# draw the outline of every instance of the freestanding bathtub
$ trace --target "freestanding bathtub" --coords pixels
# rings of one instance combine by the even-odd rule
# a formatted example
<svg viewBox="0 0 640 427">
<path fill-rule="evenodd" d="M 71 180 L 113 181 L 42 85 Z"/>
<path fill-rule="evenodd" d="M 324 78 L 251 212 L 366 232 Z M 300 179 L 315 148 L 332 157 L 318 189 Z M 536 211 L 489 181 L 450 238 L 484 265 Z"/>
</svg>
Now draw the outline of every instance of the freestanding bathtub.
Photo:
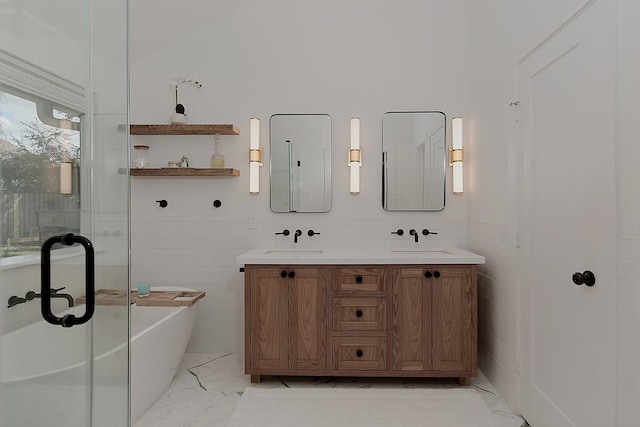
<svg viewBox="0 0 640 427">
<path fill-rule="evenodd" d="M 33 394 L 48 388 L 48 394 L 53 387 L 63 400 L 62 394 L 81 403 L 85 402 L 87 338 L 87 324 L 68 328 L 50 325 L 43 320 L 0 336 L 0 394 L 3 411 L 10 411 L 17 425 L 43 425 L 54 417 L 61 423 L 65 417 L 73 418 L 70 408 L 57 408 L 55 402 L 50 408 L 33 406 L 34 399 L 41 402 L 50 398 L 40 400 Z M 130 347 L 131 397 L 131 422 L 135 421 L 163 392 L 171 382 L 185 351 L 194 325 L 197 303 L 191 306 L 169 307 L 131 306 L 131 343 Z M 98 419 L 96 425 L 103 425 L 99 418 L 104 418 L 104 425 L 109 426 L 109 418 L 126 410 L 127 402 L 121 397 L 125 394 L 120 387 L 126 385 L 127 373 L 125 369 L 128 355 L 126 340 L 126 306 L 100 306 L 96 307 L 93 323 L 94 369 L 94 400 L 105 398 L 113 400 L 113 405 L 99 405 L 109 408 L 103 416 L 94 412 L 94 420 Z M 194 290 L 188 288 L 170 287 L 154 287 L 153 290 Z M 84 314 L 84 306 L 80 305 L 67 311 L 76 314 Z"/>
</svg>

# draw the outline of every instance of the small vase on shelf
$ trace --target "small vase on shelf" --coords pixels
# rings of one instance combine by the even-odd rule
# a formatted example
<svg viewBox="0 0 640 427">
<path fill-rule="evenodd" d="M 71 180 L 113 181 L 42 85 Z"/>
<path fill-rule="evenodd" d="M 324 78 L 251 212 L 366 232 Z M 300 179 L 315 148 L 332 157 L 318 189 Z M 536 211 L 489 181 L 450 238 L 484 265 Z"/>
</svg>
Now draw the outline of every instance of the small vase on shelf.
<svg viewBox="0 0 640 427">
<path fill-rule="evenodd" d="M 170 123 L 173 124 L 185 124 L 186 122 L 186 118 L 185 109 L 183 105 L 181 104 L 177 104 L 175 108 L 175 112 L 171 115 L 170 119 Z"/>
<path fill-rule="evenodd" d="M 221 151 L 220 140 L 219 134 L 215 134 L 214 139 L 215 145 L 215 149 L 214 153 L 211 157 L 211 168 L 224 168 L 225 164 L 225 160 L 224 156 Z"/>
</svg>

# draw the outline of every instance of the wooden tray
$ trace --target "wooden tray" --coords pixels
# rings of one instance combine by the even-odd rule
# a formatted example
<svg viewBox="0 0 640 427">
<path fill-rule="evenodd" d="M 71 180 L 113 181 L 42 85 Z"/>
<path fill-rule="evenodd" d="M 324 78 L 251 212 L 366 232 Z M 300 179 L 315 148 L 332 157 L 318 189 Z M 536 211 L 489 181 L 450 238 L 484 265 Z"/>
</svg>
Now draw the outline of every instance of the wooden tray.
<svg viewBox="0 0 640 427">
<path fill-rule="evenodd" d="M 127 296 L 128 296 L 126 291 L 113 289 L 98 289 L 95 293 L 95 305 L 122 306 L 126 306 L 128 303 Z M 83 296 L 76 299 L 76 304 L 86 304 L 86 296 Z"/>
<path fill-rule="evenodd" d="M 194 304 L 205 296 L 205 291 L 151 291 L 149 296 L 145 297 L 139 297 L 135 289 L 131 293 L 131 303 L 140 306 L 189 306 Z M 95 301 L 96 305 L 120 306 L 127 305 L 127 292 L 121 290 L 107 289 L 98 289 L 95 294 Z M 86 303 L 86 296 L 75 299 L 77 304 L 81 304 Z"/>
<path fill-rule="evenodd" d="M 139 297 L 137 291 L 133 290 L 131 296 L 132 302 L 137 304 L 139 306 L 190 306 L 205 296 L 205 291 L 151 291 L 149 296 L 145 297 Z"/>
</svg>

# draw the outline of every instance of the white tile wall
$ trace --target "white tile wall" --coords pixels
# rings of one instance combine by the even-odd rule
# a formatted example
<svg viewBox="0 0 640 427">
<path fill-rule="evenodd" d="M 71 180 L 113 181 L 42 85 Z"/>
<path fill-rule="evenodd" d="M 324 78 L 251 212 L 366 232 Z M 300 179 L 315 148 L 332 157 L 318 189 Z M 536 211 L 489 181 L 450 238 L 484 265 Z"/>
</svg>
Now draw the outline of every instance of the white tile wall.
<svg viewBox="0 0 640 427">
<path fill-rule="evenodd" d="M 479 366 L 502 395 L 507 395 L 508 387 L 509 346 L 508 311 L 509 284 L 508 277 L 509 272 L 508 253 L 507 224 L 472 221 L 469 233 L 469 250 L 484 256 L 487 264 L 479 266 L 478 279 L 478 305 L 479 309 L 478 328 L 479 339 L 478 352 Z"/>
</svg>

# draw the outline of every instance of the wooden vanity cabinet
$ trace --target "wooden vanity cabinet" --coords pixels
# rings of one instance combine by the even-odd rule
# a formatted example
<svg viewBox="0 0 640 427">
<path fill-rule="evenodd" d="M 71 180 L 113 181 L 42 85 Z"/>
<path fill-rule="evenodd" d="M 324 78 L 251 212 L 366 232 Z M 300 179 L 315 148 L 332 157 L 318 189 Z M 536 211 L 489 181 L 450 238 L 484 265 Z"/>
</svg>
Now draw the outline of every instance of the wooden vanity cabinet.
<svg viewBox="0 0 640 427">
<path fill-rule="evenodd" d="M 331 302 L 331 321 L 329 333 L 330 355 L 330 375 L 360 375 L 364 372 L 380 374 L 388 371 L 388 294 L 387 269 L 383 267 L 365 266 L 343 266 L 331 268 L 332 285 L 328 297 Z"/>
<path fill-rule="evenodd" d="M 377 265 L 355 266 L 332 265 L 322 266 L 300 265 L 291 266 L 247 265 L 245 269 L 245 369 L 253 382 L 258 382 L 261 375 L 432 377 L 457 377 L 462 384 L 467 384 L 469 378 L 477 375 L 477 265 Z"/>
<path fill-rule="evenodd" d="M 466 384 L 469 377 L 477 376 L 477 303 L 476 266 L 472 265 L 456 266 L 401 267 L 392 269 L 392 369 L 396 371 L 417 372 L 428 372 L 434 376 L 445 376 L 458 377 L 461 384 Z"/>
<path fill-rule="evenodd" d="M 300 266 L 267 266 L 257 267 L 247 266 L 245 270 L 245 320 L 246 324 L 245 339 L 246 351 L 245 364 L 246 372 L 252 374 L 252 381 L 259 381 L 259 374 L 272 374 L 311 375 L 326 371 L 327 349 L 327 340 L 326 269 Z"/>
</svg>

